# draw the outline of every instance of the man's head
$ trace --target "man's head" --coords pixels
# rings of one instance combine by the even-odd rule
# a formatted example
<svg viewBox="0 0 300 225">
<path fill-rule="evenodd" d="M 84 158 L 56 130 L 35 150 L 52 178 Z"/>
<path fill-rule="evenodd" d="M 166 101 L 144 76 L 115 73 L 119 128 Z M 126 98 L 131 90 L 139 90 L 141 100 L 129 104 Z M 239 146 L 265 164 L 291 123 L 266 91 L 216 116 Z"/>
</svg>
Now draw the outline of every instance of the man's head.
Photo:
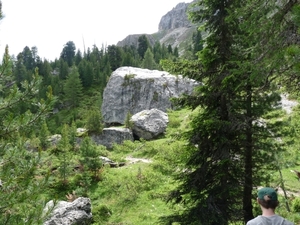
<svg viewBox="0 0 300 225">
<path fill-rule="evenodd" d="M 279 204 L 278 199 L 277 193 L 273 188 L 267 187 L 263 187 L 265 188 L 261 188 L 258 192 L 258 197 L 257 199 L 259 204 L 263 207 L 268 209 L 269 208 L 275 209 L 278 205 Z"/>
</svg>

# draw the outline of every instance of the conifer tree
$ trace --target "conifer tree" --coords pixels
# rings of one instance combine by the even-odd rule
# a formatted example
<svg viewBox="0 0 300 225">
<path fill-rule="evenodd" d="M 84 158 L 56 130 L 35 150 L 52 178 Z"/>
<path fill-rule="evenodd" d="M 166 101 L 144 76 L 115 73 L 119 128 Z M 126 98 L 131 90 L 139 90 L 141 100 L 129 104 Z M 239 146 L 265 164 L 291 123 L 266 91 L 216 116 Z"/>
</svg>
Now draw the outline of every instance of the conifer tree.
<svg viewBox="0 0 300 225">
<path fill-rule="evenodd" d="M 66 80 L 64 87 L 65 99 L 71 108 L 73 108 L 79 105 L 80 99 L 80 98 L 82 95 L 82 83 L 79 76 L 80 76 L 76 67 L 72 67 L 72 70 Z"/>
<path fill-rule="evenodd" d="M 50 133 L 48 129 L 47 123 L 44 121 L 41 127 L 41 129 L 39 135 L 40 144 L 42 149 L 45 150 L 46 150 L 48 146 L 49 148 L 49 143 L 48 139 L 50 135 Z"/>
<path fill-rule="evenodd" d="M 86 123 L 87 129 L 88 129 L 90 133 L 96 132 L 97 133 L 101 133 L 103 129 L 102 117 L 101 112 L 98 108 L 90 110 L 89 115 L 87 119 L 87 125 Z"/>
<path fill-rule="evenodd" d="M 26 149 L 25 144 L 36 125 L 41 125 L 41 121 L 49 112 L 52 106 L 54 100 L 50 88 L 47 94 L 47 98 L 43 100 L 38 98 L 41 79 L 36 70 L 31 81 L 23 81 L 20 83 L 22 90 L 17 86 L 12 71 L 12 61 L 8 52 L 8 46 L 6 48 L 2 63 L 0 66 L 0 177 L 2 186 L 0 193 L 0 224 L 25 224 L 40 224 L 42 219 L 42 210 L 44 206 L 43 198 L 40 195 L 45 183 L 45 179 L 37 179 L 36 174 L 38 166 L 40 162 L 40 154 L 37 152 L 31 152 Z M 20 101 L 25 101 L 29 109 L 23 113 L 18 110 Z"/>
<path fill-rule="evenodd" d="M 144 59 L 145 54 L 148 48 L 151 48 L 148 38 L 147 39 L 146 35 L 141 35 L 138 39 L 138 48 L 137 50 L 141 59 Z"/>
<path fill-rule="evenodd" d="M 92 172 L 92 176 L 94 179 L 98 179 L 99 178 L 98 175 L 99 170 L 102 166 L 102 162 L 103 161 L 99 160 L 100 151 L 96 148 L 98 147 L 93 142 L 90 137 L 85 137 L 82 142 L 80 148 L 81 157 L 80 161 L 84 168 L 84 170 L 87 176 L 88 176 L 89 172 Z"/>
<path fill-rule="evenodd" d="M 110 45 L 112 46 L 108 46 L 107 50 L 108 62 L 111 68 L 109 68 L 113 71 L 120 67 L 122 65 L 123 57 L 123 52 L 121 48 L 115 45 Z"/>
<path fill-rule="evenodd" d="M 255 184 L 266 184 L 268 177 L 257 171 L 275 169 L 274 158 L 277 150 L 270 133 L 270 128 L 267 123 L 263 126 L 258 122 L 279 100 L 279 96 L 273 88 L 272 77 L 277 69 L 278 58 L 281 54 L 278 50 L 271 53 L 276 43 L 282 43 L 280 39 L 271 38 L 269 26 L 275 29 L 277 15 L 270 18 L 270 12 L 276 8 L 278 9 L 278 1 L 269 1 L 268 4 L 245 1 L 243 5 L 239 1 L 206 0 L 195 3 L 196 8 L 191 12 L 191 18 L 196 22 L 205 22 L 205 31 L 207 35 L 204 41 L 204 48 L 197 54 L 200 61 L 183 61 L 177 64 L 168 65 L 169 71 L 184 74 L 205 84 L 196 89 L 194 95 L 181 98 L 178 103 L 199 111 L 192 123 L 192 129 L 185 134 L 190 143 L 187 147 L 188 156 L 183 171 L 177 177 L 181 184 L 170 195 L 170 199 L 177 203 L 184 203 L 184 211 L 168 217 L 166 224 L 177 221 L 181 224 L 227 224 L 231 221 L 247 221 L 253 217 L 252 208 L 252 190 Z M 244 11 L 242 5 L 251 7 L 251 14 L 249 9 Z M 258 13 L 255 21 L 253 8 Z M 262 46 L 268 42 L 269 50 Z M 241 9 L 245 14 L 237 14 Z M 266 11 L 265 5 L 269 5 Z M 284 8 L 284 4 L 278 13 Z M 267 153 L 269 157 L 264 157 Z"/>
<path fill-rule="evenodd" d="M 70 167 L 70 163 L 72 156 L 71 152 L 70 151 L 72 146 L 70 144 L 70 140 L 69 136 L 70 132 L 70 127 L 66 124 L 64 124 L 61 131 L 61 139 L 58 144 L 59 156 L 60 165 L 59 170 L 61 181 L 60 181 L 63 189 L 66 189 L 68 186 L 69 181 L 68 179 L 70 172 L 71 168 Z"/>
<path fill-rule="evenodd" d="M 66 63 L 67 61 L 68 66 L 71 67 L 73 65 L 75 56 L 76 47 L 73 41 L 68 41 L 64 46 L 64 47 L 61 53 L 60 58 L 64 60 Z"/>
<path fill-rule="evenodd" d="M 151 70 L 157 69 L 157 66 L 154 59 L 154 56 L 151 50 L 150 49 L 149 47 L 145 53 L 144 60 L 143 58 L 142 64 L 142 68 L 150 69 Z"/>
</svg>

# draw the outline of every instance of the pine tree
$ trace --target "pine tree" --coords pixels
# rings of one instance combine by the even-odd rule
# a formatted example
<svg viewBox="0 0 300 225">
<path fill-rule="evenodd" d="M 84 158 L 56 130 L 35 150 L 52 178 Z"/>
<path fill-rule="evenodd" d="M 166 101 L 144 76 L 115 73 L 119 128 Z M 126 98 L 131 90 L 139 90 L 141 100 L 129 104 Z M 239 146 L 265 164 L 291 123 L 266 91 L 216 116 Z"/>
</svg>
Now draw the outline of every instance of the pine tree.
<svg viewBox="0 0 300 225">
<path fill-rule="evenodd" d="M 251 14 L 249 9 L 244 11 L 242 6 L 247 5 L 236 1 L 213 0 L 195 2 L 196 8 L 191 12 L 194 22 L 205 22 L 205 32 L 208 34 L 204 41 L 204 48 L 198 53 L 199 61 L 182 62 L 167 66 L 171 71 L 183 74 L 206 84 L 197 88 L 193 96 L 183 97 L 178 102 L 183 105 L 199 111 L 192 122 L 192 130 L 187 132 L 186 136 L 190 144 L 186 147 L 189 156 L 184 166 L 184 173 L 178 175 L 181 185 L 170 194 L 170 199 L 177 203 L 183 203 L 185 208 L 183 212 L 168 217 L 167 224 L 171 222 L 180 222 L 180 224 L 227 224 L 231 221 L 247 221 L 253 217 L 252 210 L 252 190 L 254 183 L 258 184 L 270 180 L 267 176 L 261 175 L 258 171 L 272 169 L 276 167 L 273 153 L 277 151 L 276 146 L 272 144 L 273 140 L 270 134 L 271 127 L 263 126 L 258 122 L 279 100 L 279 96 L 273 88 L 272 79 L 276 65 L 280 51 L 277 51 L 265 58 L 267 60 L 259 61 L 270 51 L 259 45 L 271 34 L 267 35 L 263 32 L 269 32 L 268 25 L 276 23 L 274 21 L 261 24 L 252 21 L 253 10 L 260 13 L 256 21 L 261 22 L 271 11 L 269 7 L 267 11 L 263 8 L 264 4 L 252 4 Z M 271 38 L 268 44 L 272 51 L 271 45 L 279 41 Z M 246 13 L 242 15 L 238 14 L 240 10 Z M 263 156 L 269 152 L 268 158 Z M 274 0 L 272 7 L 277 5 Z M 251 23 L 256 25 L 250 28 Z M 257 27 L 261 27 L 259 33 Z"/>
<path fill-rule="evenodd" d="M 30 82 L 26 81 L 21 81 L 21 90 L 15 83 L 15 79 L 12 72 L 12 61 L 8 52 L 8 46 L 6 48 L 2 63 L 0 66 L 0 177 L 2 185 L 0 195 L 0 224 L 25 224 L 36 224 L 40 224 L 42 219 L 42 210 L 44 206 L 43 198 L 40 195 L 45 183 L 45 179 L 37 179 L 36 172 L 40 162 L 40 154 L 37 152 L 31 152 L 25 149 L 25 143 L 37 124 L 41 126 L 41 121 L 49 112 L 52 107 L 54 99 L 50 89 L 47 94 L 47 98 L 43 100 L 38 98 L 41 79 L 36 70 L 34 75 Z M 21 101 L 25 101 L 27 105 L 30 105 L 29 109 L 33 109 L 35 111 L 28 110 L 23 113 L 19 112 L 18 105 Z"/>
<path fill-rule="evenodd" d="M 45 150 L 49 147 L 49 143 L 48 139 L 50 135 L 50 133 L 48 129 L 47 123 L 44 121 L 41 127 L 41 129 L 39 135 L 40 144 L 42 149 Z"/>
<path fill-rule="evenodd" d="M 92 109 L 91 111 L 90 109 L 89 115 L 87 119 L 87 125 L 86 123 L 87 129 L 88 129 L 90 133 L 96 132 L 97 133 L 101 133 L 103 129 L 102 117 L 101 112 L 99 109 Z"/>
<path fill-rule="evenodd" d="M 108 62 L 111 68 L 109 68 L 113 71 L 120 67 L 122 65 L 123 57 L 123 52 L 121 48 L 115 45 L 110 45 L 112 46 L 108 46 L 107 50 Z"/>
<path fill-rule="evenodd" d="M 146 35 L 141 35 L 138 39 L 138 48 L 137 50 L 141 59 L 144 59 L 145 54 L 148 48 L 151 48 L 148 38 L 147 39 Z"/>
<path fill-rule="evenodd" d="M 84 59 L 79 63 L 78 67 L 78 71 L 80 75 L 80 78 L 82 82 L 83 87 L 89 87 L 93 84 L 94 78 L 94 74 L 93 67 L 92 63 L 88 61 L 85 59 Z"/>
<path fill-rule="evenodd" d="M 67 124 L 64 124 L 61 131 L 61 139 L 58 144 L 59 156 L 60 165 L 59 170 L 61 181 L 60 181 L 63 189 L 65 189 L 68 187 L 68 183 L 69 183 L 68 177 L 70 173 L 70 163 L 72 156 L 71 151 L 70 153 L 71 148 L 69 136 L 70 128 Z"/>
<path fill-rule="evenodd" d="M 68 41 L 64 46 L 64 47 L 61 53 L 60 58 L 63 59 L 66 63 L 67 61 L 68 66 L 71 67 L 73 65 L 75 56 L 76 47 L 73 41 Z"/>
<path fill-rule="evenodd" d="M 76 67 L 72 67 L 72 70 L 66 80 L 64 87 L 65 99 L 68 104 L 71 108 L 77 107 L 80 101 L 80 97 L 82 96 L 82 85 L 77 68 Z"/>
<path fill-rule="evenodd" d="M 93 173 L 92 174 L 93 178 L 97 180 L 99 177 L 99 171 L 102 166 L 102 162 L 99 158 L 100 153 L 96 146 L 92 141 L 90 137 L 85 137 L 82 142 L 80 148 L 81 157 L 82 157 L 80 161 L 84 168 L 84 170 L 86 173 L 87 176 L 89 171 Z"/>
<path fill-rule="evenodd" d="M 149 47 L 145 53 L 144 60 L 143 58 L 142 64 L 142 68 L 144 68 L 152 70 L 157 69 L 157 66 L 154 59 L 154 56 L 150 48 Z"/>
</svg>

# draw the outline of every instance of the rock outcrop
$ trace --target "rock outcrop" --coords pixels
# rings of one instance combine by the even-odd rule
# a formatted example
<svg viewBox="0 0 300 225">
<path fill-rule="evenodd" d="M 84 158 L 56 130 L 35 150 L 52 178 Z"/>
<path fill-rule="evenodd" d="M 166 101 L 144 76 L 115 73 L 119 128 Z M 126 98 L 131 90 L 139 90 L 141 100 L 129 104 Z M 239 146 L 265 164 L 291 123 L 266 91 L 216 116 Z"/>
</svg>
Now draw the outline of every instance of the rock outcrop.
<svg viewBox="0 0 300 225">
<path fill-rule="evenodd" d="M 153 109 L 149 110 L 144 110 L 132 116 L 131 120 L 133 123 L 133 129 L 132 127 L 133 132 L 137 137 L 142 138 L 146 140 L 150 140 L 165 132 L 168 122 L 169 122 L 167 113 L 161 111 L 157 109 Z"/>
<path fill-rule="evenodd" d="M 180 75 L 176 76 L 163 71 L 143 69 L 132 67 L 122 67 L 114 71 L 111 76 L 103 93 L 102 114 L 104 122 L 109 125 L 114 124 L 124 124 L 126 116 L 129 113 L 133 115 L 144 110 L 147 110 L 155 108 L 164 112 L 173 108 L 170 98 L 176 98 L 183 94 L 191 94 L 195 86 L 199 85 L 196 81 L 186 78 L 184 78 Z"/>
<path fill-rule="evenodd" d="M 190 3 L 179 3 L 170 11 L 164 15 L 161 19 L 158 27 L 159 31 L 166 30 L 175 29 L 181 27 L 189 27 L 193 24 L 189 21 L 187 14 L 187 10 Z"/>
<path fill-rule="evenodd" d="M 133 34 L 129 35 L 124 39 L 123 40 L 118 42 L 117 45 L 118 46 L 122 47 L 127 46 L 136 46 L 134 47 L 138 48 L 138 40 L 140 36 L 144 35 L 146 36 L 148 40 L 150 45 L 152 46 L 154 45 L 156 40 L 155 40 L 153 36 L 149 34 Z"/>
<path fill-rule="evenodd" d="M 122 40 L 117 43 L 117 46 L 123 47 L 126 46 L 133 46 L 138 47 L 138 38 L 142 35 L 146 35 L 149 41 L 152 46 L 157 42 L 166 46 L 171 45 L 173 48 L 178 47 L 179 53 L 180 55 L 184 54 L 185 50 L 185 46 L 189 45 L 192 41 L 192 37 L 193 33 L 197 30 L 197 26 L 190 21 L 189 20 L 187 15 L 190 3 L 179 3 L 163 16 L 162 17 L 158 25 L 158 32 L 151 34 L 131 34 L 126 37 Z"/>
<path fill-rule="evenodd" d="M 48 218 L 44 223 L 43 225 L 63 225 L 61 224 L 68 225 L 86 225 L 91 224 L 92 219 L 91 206 L 91 202 L 89 198 L 87 198 L 79 197 L 72 202 L 60 201 L 56 204 L 55 204 L 53 200 L 49 201 L 46 205 L 44 212 L 46 214 L 50 212 L 50 214 Z"/>
<path fill-rule="evenodd" d="M 113 144 L 121 144 L 126 140 L 134 141 L 133 136 L 133 135 L 131 130 L 127 128 L 111 127 L 109 128 L 104 128 L 101 134 L 93 134 L 92 133 L 91 138 L 96 144 L 105 146 L 108 148 L 112 148 Z"/>
</svg>

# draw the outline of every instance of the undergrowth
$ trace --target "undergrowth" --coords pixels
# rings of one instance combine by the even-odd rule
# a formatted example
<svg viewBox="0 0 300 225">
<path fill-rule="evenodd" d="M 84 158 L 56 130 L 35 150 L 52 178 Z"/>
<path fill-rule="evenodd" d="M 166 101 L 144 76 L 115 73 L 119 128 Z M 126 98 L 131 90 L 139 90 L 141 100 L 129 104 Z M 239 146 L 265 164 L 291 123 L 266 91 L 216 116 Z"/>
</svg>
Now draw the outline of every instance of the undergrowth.
<svg viewBox="0 0 300 225">
<path fill-rule="evenodd" d="M 68 179 L 64 184 L 58 175 L 61 162 L 59 158 L 61 153 L 54 147 L 43 152 L 43 164 L 40 169 L 40 175 L 45 175 L 50 173 L 48 189 L 42 194 L 49 199 L 66 200 L 66 195 L 75 191 L 78 196 L 85 196 L 91 198 L 92 204 L 93 224 L 98 225 L 148 225 L 158 224 L 160 217 L 170 214 L 177 210 L 182 210 L 180 205 L 172 206 L 166 203 L 166 194 L 177 185 L 171 175 L 183 167 L 181 158 L 186 156 L 184 146 L 187 144 L 183 133 L 188 130 L 191 118 L 198 109 L 194 111 L 183 109 L 168 112 L 169 122 L 166 133 L 158 139 L 149 141 L 141 140 L 132 142 L 127 140 L 121 145 L 114 145 L 112 149 L 108 150 L 100 146 L 89 148 L 99 155 L 107 157 L 115 162 L 126 162 L 125 166 L 111 168 L 108 164 L 100 168 L 95 177 L 82 168 L 83 157 L 78 146 L 72 152 L 68 157 Z M 299 158 L 300 134 L 300 126 L 298 122 L 300 118 L 297 108 L 293 114 L 289 114 L 279 111 L 267 116 L 275 126 L 280 123 L 281 147 L 285 150 L 278 157 L 278 164 L 288 196 L 286 200 L 281 193 L 280 198 L 281 203 L 277 213 L 299 224 L 300 218 L 300 203 L 299 190 L 300 182 L 297 176 L 291 170 L 300 170 Z M 274 181 L 272 185 L 281 187 L 279 171 L 275 171 L 272 175 Z M 126 159 L 130 157 L 138 159 L 148 159 L 149 163 L 140 161 L 132 163 Z M 254 199 L 255 215 L 259 215 L 260 211 Z M 289 213 L 287 206 L 291 209 Z"/>
</svg>

